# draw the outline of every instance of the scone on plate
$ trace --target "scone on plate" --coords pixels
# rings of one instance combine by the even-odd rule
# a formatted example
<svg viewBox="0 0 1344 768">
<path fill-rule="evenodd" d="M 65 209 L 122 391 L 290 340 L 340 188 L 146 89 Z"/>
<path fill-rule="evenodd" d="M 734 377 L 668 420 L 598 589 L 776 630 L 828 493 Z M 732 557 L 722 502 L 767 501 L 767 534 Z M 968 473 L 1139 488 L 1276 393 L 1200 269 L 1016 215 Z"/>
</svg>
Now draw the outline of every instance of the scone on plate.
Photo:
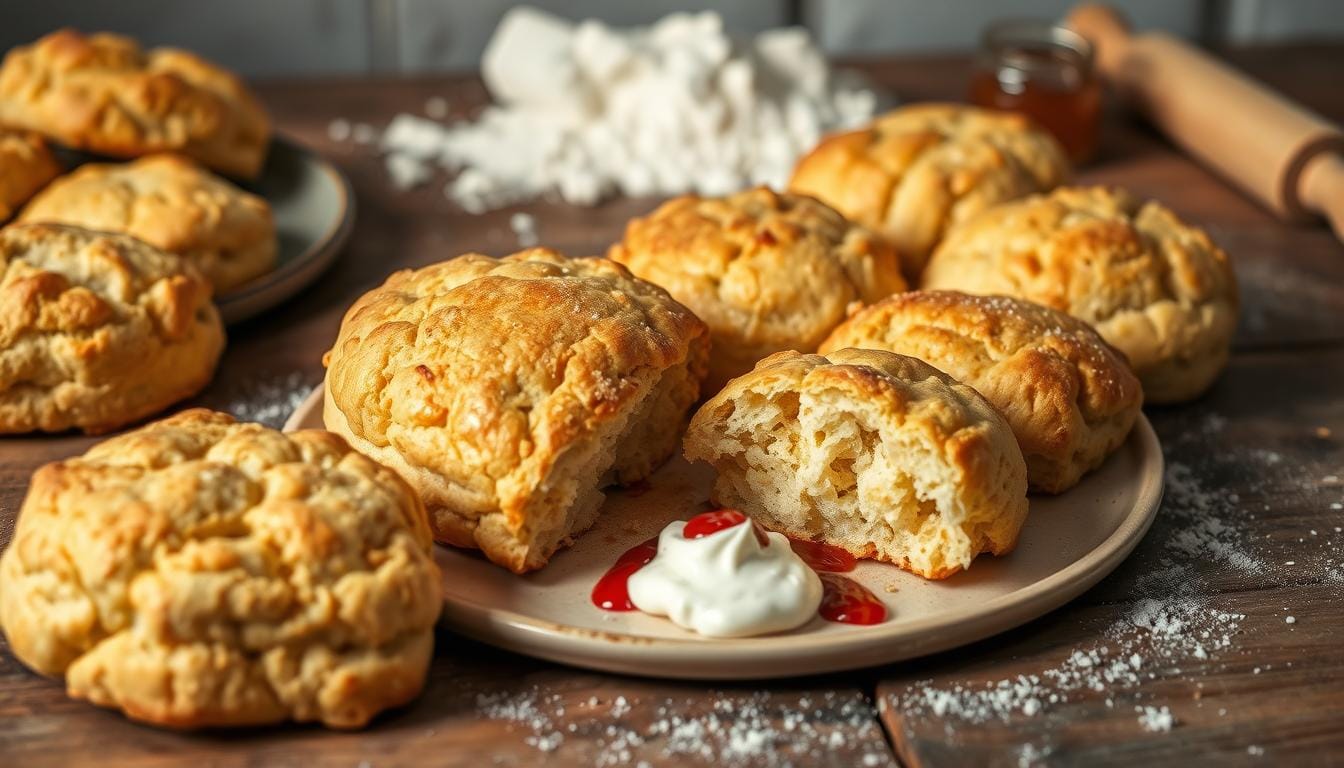
<svg viewBox="0 0 1344 768">
<path fill-rule="evenodd" d="M 234 74 L 189 52 L 171 48 L 142 49 L 133 39 L 110 33 L 85 34 L 65 28 L 30 44 L 11 49 L 0 64 L 0 124 L 36 131 L 70 147 L 118 157 L 134 157 L 155 152 L 174 151 L 188 155 L 214 169 L 233 176 L 254 178 L 262 168 L 270 138 L 270 121 L 257 99 Z"/>
<path fill-rule="evenodd" d="M 61 172 L 61 168 L 41 137 L 33 132 L 10 130 L 0 127 L 0 225 L 11 218 L 23 204 Z"/>
<path fill-rule="evenodd" d="M 926 103 L 903 107 L 876 118 L 867 128 L 828 136 L 796 165 L 789 189 L 819 198 L 849 218 L 882 232 L 896 244 L 911 279 L 916 278 L 933 249 L 950 228 L 994 204 L 1050 189 L 1064 182 L 1071 173 L 1065 152 L 1055 139 L 1020 114 L 991 111 L 965 105 Z"/>
<path fill-rule="evenodd" d="M 708 359 L 708 331 L 703 322 L 658 287 L 634 277 L 625 267 L 603 258 L 568 259 L 549 249 L 531 249 L 500 259 L 471 254 L 419 269 L 397 272 L 350 307 L 327 358 L 324 422 L 358 449 L 402 473 L 426 500 L 437 540 L 459 546 L 480 548 L 491 560 L 520 574 L 543 566 L 557 549 L 595 521 L 607 483 L 632 483 L 646 478 L 676 447 L 689 407 L 697 398 Z"/>
<path fill-rule="evenodd" d="M 340 437 L 316 429 L 287 434 L 204 410 L 191 410 L 96 445 L 83 456 L 47 465 L 35 472 L 11 542 L 0 561 L 0 622 L 16 657 L 41 674 L 65 677 L 69 695 L 120 710 L 133 719 L 174 727 L 257 725 L 288 720 L 319 721 L 334 727 L 360 727 L 381 710 L 407 702 L 420 691 L 430 660 L 442 589 L 424 509 L 412 489 L 393 472 L 354 452 Z"/>
<path fill-rule="evenodd" d="M 98 230 L 128 234 L 191 261 L 212 284 L 216 295 L 222 294 L 272 269 L 277 251 L 276 229 L 268 202 L 246 192 L 182 156 L 162 153 L 124 164 L 86 164 L 48 186 L 22 211 L 18 221 L 64 223 Z"/>
<path fill-rule="evenodd" d="M 1185 223 L 1159 202 L 1143 202 L 1121 190 L 1101 187 L 1067 188 L 989 210 L 956 231 L 940 246 L 923 276 L 922 287 L 1016 296 L 1063 311 L 1090 323 L 1111 344 L 1124 352 L 1143 386 L 1146 402 L 1171 403 L 1193 399 L 1209 388 L 1227 363 L 1238 312 L 1237 285 L 1229 258 L 1202 230 Z"/>
<path fill-rule="evenodd" d="M 664 288 L 709 325 L 712 342 L 707 392 L 716 391 L 732 378 L 750 370 L 757 361 L 775 352 L 791 349 L 811 353 L 831 329 L 859 307 L 906 288 L 894 248 L 867 228 L 853 224 L 829 207 L 807 196 L 777 193 L 762 187 L 723 198 L 679 197 L 661 206 L 649 216 L 630 221 L 623 240 L 609 249 L 609 257 L 628 266 L 636 275 Z"/>
<path fill-rule="evenodd" d="M 1025 458 L 1031 488 L 1056 494 L 1070 488 L 1124 442 L 1142 406 L 1142 388 L 1122 354 L 1111 347 L 1087 324 L 1061 312 L 1023 300 L 999 296 L 976 296 L 950 291 L 916 291 L 897 295 L 863 310 L 836 329 L 820 347 L 821 354 L 848 347 L 879 349 L 916 357 L 976 389 L 1007 419 Z"/>
<path fill-rule="evenodd" d="M 782 352 L 765 359 L 702 406 L 692 419 L 683 444 L 687 459 L 708 461 L 717 471 L 713 502 L 741 509 L 764 526 L 797 538 L 822 541 L 845 549 L 857 557 L 887 561 L 926 578 L 942 579 L 968 567 L 979 553 L 1005 554 L 1013 548 L 1028 509 L 1026 466 L 1010 428 L 992 406 L 972 388 L 914 358 L 877 350 L 839 349 L 824 356 Z"/>
<path fill-rule="evenodd" d="M 12 224 L 0 231 L 0 434 L 79 429 L 91 434 L 105 432 L 145 418 L 198 391 L 209 382 L 224 345 L 224 334 L 208 282 L 188 263 L 129 236 L 102 233 L 69 226 L 46 224 Z"/>
</svg>

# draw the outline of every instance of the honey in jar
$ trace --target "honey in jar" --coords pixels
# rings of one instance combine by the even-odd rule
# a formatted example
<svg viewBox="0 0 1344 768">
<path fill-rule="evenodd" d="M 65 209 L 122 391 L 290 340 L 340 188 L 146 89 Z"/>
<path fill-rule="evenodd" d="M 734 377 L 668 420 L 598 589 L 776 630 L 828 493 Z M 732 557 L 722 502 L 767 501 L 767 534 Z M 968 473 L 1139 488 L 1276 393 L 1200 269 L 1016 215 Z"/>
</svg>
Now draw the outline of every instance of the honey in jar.
<svg viewBox="0 0 1344 768">
<path fill-rule="evenodd" d="M 1099 131 L 1102 89 L 1094 71 L 1092 48 L 1085 39 L 1066 28 L 1036 21 L 1010 21 L 996 24 L 986 32 L 972 78 L 969 96 L 971 102 L 983 107 L 1024 113 L 1053 134 L 1064 147 L 1075 164 L 1085 162 L 1095 152 Z"/>
</svg>

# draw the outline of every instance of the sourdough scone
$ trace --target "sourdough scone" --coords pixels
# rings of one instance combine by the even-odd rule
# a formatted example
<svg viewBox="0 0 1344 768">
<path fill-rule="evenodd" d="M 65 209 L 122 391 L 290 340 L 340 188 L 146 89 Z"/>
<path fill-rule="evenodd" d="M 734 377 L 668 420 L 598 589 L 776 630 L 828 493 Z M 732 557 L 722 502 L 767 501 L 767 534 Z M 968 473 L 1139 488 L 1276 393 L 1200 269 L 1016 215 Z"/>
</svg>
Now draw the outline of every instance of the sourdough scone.
<svg viewBox="0 0 1344 768">
<path fill-rule="evenodd" d="M 1093 325 L 1108 342 L 1125 353 L 1143 385 L 1145 400 L 1156 403 L 1175 403 L 1198 397 L 1212 384 L 1226 364 L 1238 313 L 1237 285 L 1229 257 L 1200 229 L 1187 224 L 1158 202 L 1142 202 L 1121 189 L 1069 188 L 991 209 L 957 230 L 938 250 L 923 276 L 922 287 L 1016 296 L 1064 311 Z"/>
<path fill-rule="evenodd" d="M 11 218 L 35 193 L 60 174 L 61 169 L 43 139 L 37 134 L 27 131 L 10 130 L 0 127 L 0 225 Z"/>
<path fill-rule="evenodd" d="M 270 120 L 252 93 L 232 73 L 189 52 L 171 48 L 142 49 L 133 39 L 110 33 L 85 34 L 65 28 L 26 46 L 13 47 L 0 64 L 0 124 L 37 131 L 69 146 L 118 157 L 131 157 L 172 150 L 187 155 L 222 173 L 253 179 L 262 168 L 270 138 Z"/>
<path fill-rule="evenodd" d="M 763 186 L 724 198 L 681 197 L 664 204 L 649 216 L 629 222 L 623 241 L 610 248 L 609 257 L 626 265 L 638 276 L 664 288 L 709 325 L 712 341 L 707 392 L 717 391 L 732 378 L 750 370 L 757 361 L 775 352 L 790 349 L 812 353 L 827 333 L 859 307 L 906 288 L 893 247 L 868 229 L 851 223 L 827 206 L 807 196 L 776 193 Z"/>
<path fill-rule="evenodd" d="M 121 710 L 131 718 L 170 727 L 237 726 L 297 720 L 344 728 L 362 726 L 379 711 L 410 701 L 422 687 L 431 654 L 442 589 L 424 508 L 411 488 L 391 471 L 362 456 L 333 434 L 315 429 L 287 434 L 205 410 L 191 410 L 101 443 L 80 457 L 43 466 L 33 477 L 11 544 L 0 559 L 0 620 L 14 655 L 41 674 L 65 677 L 69 695 Z"/>
<path fill-rule="evenodd" d="M 638 279 L 618 263 L 598 258 L 568 259 L 549 249 L 531 249 L 500 259 L 471 254 L 416 270 L 399 272 L 358 300 L 347 313 L 328 357 L 324 422 L 358 449 L 401 472 L 426 500 L 437 540 L 459 546 L 480 548 L 491 560 L 518 573 L 540 568 L 570 537 L 592 526 L 603 500 L 602 485 L 645 479 L 675 448 L 690 406 L 697 398 L 708 359 L 708 331 L 703 322 L 658 287 Z"/>
<path fill-rule="evenodd" d="M 184 157 L 164 153 L 124 164 L 86 164 L 44 189 L 23 211 L 18 220 L 63 223 L 98 230 L 128 234 L 191 261 L 211 283 L 217 296 L 271 270 L 277 251 L 276 231 L 269 204 L 260 197 L 246 192 Z"/>
<path fill-rule="evenodd" d="M 829 136 L 797 163 L 789 189 L 817 197 L 851 219 L 878 230 L 894 242 L 912 280 L 916 278 L 933 249 L 951 227 L 997 203 L 1052 189 L 1066 180 L 1070 173 L 1066 154 L 1054 138 L 1020 114 L 996 112 L 963 105 L 928 103 L 902 107 L 877 118 L 867 128 Z"/>
<path fill-rule="evenodd" d="M 209 382 L 224 344 L 223 326 L 211 300 L 211 287 L 189 263 L 131 237 L 51 224 L 12 224 L 0 231 L 0 433 L 54 432 L 77 428 L 93 435 L 140 420 L 200 390 Z"/>
<path fill-rule="evenodd" d="M 879 350 L 839 349 L 825 356 L 782 352 L 765 359 L 702 406 L 692 419 L 683 445 L 687 459 L 708 461 L 718 472 L 712 500 L 742 510 L 766 527 L 799 538 L 824 541 L 860 557 L 887 561 L 926 578 L 942 579 L 968 567 L 979 553 L 1005 554 L 1013 548 L 1027 512 L 1025 463 L 1009 426 L 976 391 L 917 359 Z"/>
<path fill-rule="evenodd" d="M 1056 494 L 1072 486 L 1124 442 L 1142 406 L 1142 388 L 1123 356 L 1104 341 L 1089 325 L 1061 312 L 1023 300 L 999 296 L 974 296 L 952 291 L 917 291 L 893 296 L 858 313 L 834 331 L 820 347 L 821 354 L 848 347 L 885 350 L 918 358 L 977 390 L 1007 419 L 1026 461 L 1029 484 L 1035 489 Z"/>
</svg>

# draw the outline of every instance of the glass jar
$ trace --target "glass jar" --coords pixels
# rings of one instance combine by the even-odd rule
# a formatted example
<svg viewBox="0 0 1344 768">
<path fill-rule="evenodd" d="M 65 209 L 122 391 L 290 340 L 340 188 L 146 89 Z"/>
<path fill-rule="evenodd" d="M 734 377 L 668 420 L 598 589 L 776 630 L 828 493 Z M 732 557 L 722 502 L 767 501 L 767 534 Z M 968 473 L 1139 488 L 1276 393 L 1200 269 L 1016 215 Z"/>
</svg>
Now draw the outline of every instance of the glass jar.
<svg viewBox="0 0 1344 768">
<path fill-rule="evenodd" d="M 987 108 L 1022 112 L 1053 134 L 1065 148 L 1074 163 L 1081 163 L 1090 158 L 1095 150 L 1099 134 L 1102 88 L 1094 69 L 1093 49 L 1086 39 L 1066 28 L 1043 21 L 1013 20 L 993 24 L 984 34 L 972 77 L 969 96 L 971 103 Z"/>
</svg>

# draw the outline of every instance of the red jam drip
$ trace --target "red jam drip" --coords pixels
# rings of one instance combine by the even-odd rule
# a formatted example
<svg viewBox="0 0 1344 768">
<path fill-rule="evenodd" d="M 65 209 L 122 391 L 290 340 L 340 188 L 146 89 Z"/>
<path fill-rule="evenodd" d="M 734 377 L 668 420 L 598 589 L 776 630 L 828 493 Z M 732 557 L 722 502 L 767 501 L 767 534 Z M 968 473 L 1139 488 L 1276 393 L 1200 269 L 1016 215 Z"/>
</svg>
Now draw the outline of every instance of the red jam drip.
<svg viewBox="0 0 1344 768">
<path fill-rule="evenodd" d="M 719 509 L 699 514 L 689 520 L 683 530 L 683 536 L 688 539 L 698 539 L 741 524 L 748 522 L 749 518 L 740 511 L 732 509 Z M 762 528 L 753 521 L 752 526 L 758 543 L 763 547 L 767 547 L 770 543 L 768 537 Z"/>
<path fill-rule="evenodd" d="M 850 572 L 856 567 L 856 558 L 847 551 L 833 545 L 801 539 L 790 539 L 790 545 L 795 553 L 814 570 L 820 573 L 829 572 Z"/>
<path fill-rule="evenodd" d="M 627 550 L 596 584 L 591 594 L 591 599 L 594 605 L 604 610 L 626 612 L 637 610 L 629 598 L 628 581 L 631 576 L 652 560 L 657 553 L 658 537 L 656 536 Z"/>
<path fill-rule="evenodd" d="M 871 591 L 851 579 L 831 573 L 819 573 L 823 588 L 823 596 L 818 612 L 821 617 L 832 622 L 860 625 L 869 625 L 881 623 L 886 619 L 886 607 Z"/>
</svg>

